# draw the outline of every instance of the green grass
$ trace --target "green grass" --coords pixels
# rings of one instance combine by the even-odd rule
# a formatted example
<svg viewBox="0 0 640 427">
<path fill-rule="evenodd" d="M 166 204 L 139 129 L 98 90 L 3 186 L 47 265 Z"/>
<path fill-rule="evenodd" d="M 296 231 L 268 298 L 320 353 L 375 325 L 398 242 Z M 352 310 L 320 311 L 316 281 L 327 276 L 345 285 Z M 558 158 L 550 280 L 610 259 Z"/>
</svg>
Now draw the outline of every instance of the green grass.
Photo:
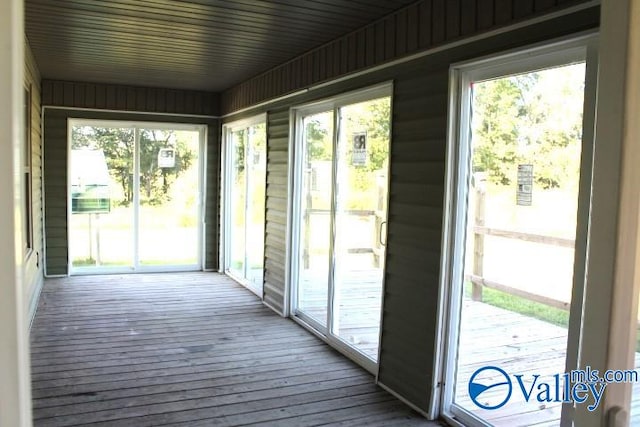
<svg viewBox="0 0 640 427">
<path fill-rule="evenodd" d="M 569 311 L 567 311 L 552 307 L 520 297 L 508 294 L 504 292 L 489 288 L 483 287 L 483 297 L 482 301 L 487 304 L 540 320 L 548 323 L 567 328 L 569 320 Z M 471 293 L 471 283 L 465 283 L 465 295 L 470 297 Z"/>
<path fill-rule="evenodd" d="M 96 266 L 96 260 L 92 258 L 77 258 L 72 260 L 72 265 L 75 267 Z M 119 261 L 106 261 L 108 262 L 102 261 L 99 266 L 126 266 L 130 264 L 130 262 L 125 260 Z"/>
<path fill-rule="evenodd" d="M 186 258 L 184 259 L 141 260 L 140 263 L 141 266 L 187 265 L 197 264 L 197 259 Z M 112 260 L 110 261 L 102 261 L 99 267 L 124 266 L 128 266 L 132 265 L 132 260 Z M 71 264 L 75 267 L 96 266 L 96 260 L 89 258 L 84 258 L 82 259 L 74 259 Z"/>
</svg>

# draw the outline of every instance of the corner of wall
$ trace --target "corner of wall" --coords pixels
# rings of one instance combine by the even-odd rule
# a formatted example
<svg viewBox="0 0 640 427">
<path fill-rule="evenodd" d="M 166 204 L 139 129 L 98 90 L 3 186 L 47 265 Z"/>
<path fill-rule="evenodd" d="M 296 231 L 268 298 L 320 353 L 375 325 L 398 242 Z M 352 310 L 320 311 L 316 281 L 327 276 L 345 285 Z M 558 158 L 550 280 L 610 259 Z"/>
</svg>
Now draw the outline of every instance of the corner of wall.
<svg viewBox="0 0 640 427">
<path fill-rule="evenodd" d="M 30 86 L 31 100 L 30 136 L 31 146 L 31 180 L 32 190 L 31 201 L 33 244 L 32 252 L 26 256 L 24 264 L 24 298 L 28 315 L 29 325 L 34 317 L 44 280 L 43 236 L 42 167 L 42 146 L 41 123 L 42 116 L 41 87 L 41 74 L 30 47 L 28 39 L 25 34 L 24 43 L 24 78 L 25 86 Z"/>
</svg>

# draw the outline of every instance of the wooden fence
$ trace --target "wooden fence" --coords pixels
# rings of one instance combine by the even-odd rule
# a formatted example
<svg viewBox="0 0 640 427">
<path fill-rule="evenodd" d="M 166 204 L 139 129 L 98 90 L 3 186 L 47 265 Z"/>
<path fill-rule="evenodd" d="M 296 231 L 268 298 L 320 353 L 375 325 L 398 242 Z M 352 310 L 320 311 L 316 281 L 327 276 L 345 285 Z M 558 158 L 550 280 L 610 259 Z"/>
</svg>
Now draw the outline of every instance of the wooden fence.
<svg viewBox="0 0 640 427">
<path fill-rule="evenodd" d="M 492 228 L 485 226 L 485 200 L 486 192 L 483 185 L 476 185 L 476 199 L 474 217 L 475 223 L 474 230 L 474 247 L 472 273 L 466 276 L 466 280 L 470 281 L 472 285 L 471 297 L 475 301 L 482 301 L 484 287 L 493 289 L 559 309 L 568 310 L 570 306 L 569 302 L 559 300 L 534 293 L 515 287 L 489 280 L 484 278 L 484 258 L 485 236 L 491 236 L 517 240 L 559 247 L 574 248 L 575 240 L 563 238 Z"/>
</svg>

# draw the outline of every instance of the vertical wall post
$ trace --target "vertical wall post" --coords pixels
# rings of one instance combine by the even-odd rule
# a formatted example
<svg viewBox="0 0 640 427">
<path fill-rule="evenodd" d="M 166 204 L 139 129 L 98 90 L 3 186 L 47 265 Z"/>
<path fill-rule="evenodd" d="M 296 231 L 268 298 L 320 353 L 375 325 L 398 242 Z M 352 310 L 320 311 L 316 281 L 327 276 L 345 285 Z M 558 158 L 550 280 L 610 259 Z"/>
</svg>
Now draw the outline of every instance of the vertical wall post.
<svg viewBox="0 0 640 427">
<path fill-rule="evenodd" d="M 0 233 L 0 327 L 0 426 L 28 427 L 32 425 L 31 416 L 31 406 L 28 337 L 27 304 L 24 300 L 23 275 L 23 186 L 22 161 L 25 125 L 23 112 L 24 82 L 24 53 L 23 0 L 5 0 L 0 3 L 0 95 L 0 149 L 2 153 L 0 159 Z"/>
<path fill-rule="evenodd" d="M 636 363 L 638 320 L 638 301 L 640 294 L 640 171 L 637 166 L 640 159 L 640 81 L 639 75 L 640 71 L 640 1 L 629 1 L 625 15 L 628 21 L 626 60 L 623 66 L 624 96 L 622 131 L 622 161 L 620 175 L 620 199 L 618 207 L 618 224 L 615 275 L 613 284 L 611 317 L 609 331 L 607 369 L 635 369 Z M 606 398 L 607 422 L 612 426 L 636 424 L 639 412 L 630 413 L 633 391 L 633 384 L 629 383 L 608 384 Z M 630 415 L 634 415 L 635 419 L 630 419 Z"/>
<path fill-rule="evenodd" d="M 634 331 L 640 274 L 639 219 L 640 208 L 639 191 L 640 174 L 637 167 L 640 151 L 637 140 L 638 88 L 637 78 L 638 64 L 638 2 L 634 0 L 602 0 L 601 7 L 595 137 L 586 279 L 579 361 L 580 368 L 588 366 L 603 372 L 608 369 L 628 369 L 631 335 Z M 603 402 L 593 411 L 588 411 L 585 404 L 576 406 L 573 424 L 583 427 L 626 424 L 631 394 L 630 387 L 623 384 L 608 384 Z M 607 410 L 611 412 L 607 420 Z"/>
</svg>

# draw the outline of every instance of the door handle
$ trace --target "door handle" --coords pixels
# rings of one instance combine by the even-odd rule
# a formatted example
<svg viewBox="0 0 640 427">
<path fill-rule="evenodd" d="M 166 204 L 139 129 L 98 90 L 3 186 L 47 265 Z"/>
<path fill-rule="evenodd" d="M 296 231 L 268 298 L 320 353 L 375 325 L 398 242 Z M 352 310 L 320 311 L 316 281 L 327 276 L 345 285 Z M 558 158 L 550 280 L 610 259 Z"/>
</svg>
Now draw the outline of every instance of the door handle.
<svg viewBox="0 0 640 427">
<path fill-rule="evenodd" d="M 380 223 L 379 230 L 379 242 L 381 246 L 386 246 L 386 242 L 383 242 L 383 233 L 382 235 L 383 226 L 385 226 L 387 222 L 388 221 L 383 221 Z"/>
</svg>

